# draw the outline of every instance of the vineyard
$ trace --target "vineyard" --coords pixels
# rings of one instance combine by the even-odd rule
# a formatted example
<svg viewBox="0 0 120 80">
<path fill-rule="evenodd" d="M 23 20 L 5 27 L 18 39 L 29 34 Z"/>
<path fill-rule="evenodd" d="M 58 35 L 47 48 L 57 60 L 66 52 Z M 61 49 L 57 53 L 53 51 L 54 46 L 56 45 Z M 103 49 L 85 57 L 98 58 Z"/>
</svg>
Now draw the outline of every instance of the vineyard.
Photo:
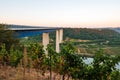
<svg viewBox="0 0 120 80">
<path fill-rule="evenodd" d="M 47 51 L 48 49 L 48 54 L 45 54 L 44 50 L 42 45 L 37 43 L 35 44 L 31 44 L 28 46 L 22 46 L 17 49 L 13 47 L 11 47 L 10 51 L 6 51 L 5 45 L 3 45 L 0 51 L 0 74 L 0 80 L 34 80 L 57 80 L 98 80 L 119 80 L 120 78 L 120 74 L 119 70 L 116 69 L 115 66 L 120 60 L 120 56 L 112 56 L 103 54 L 103 51 L 101 50 L 97 51 L 93 59 L 93 61 L 90 65 L 86 64 L 83 60 L 87 59 L 78 54 L 76 54 L 76 50 L 75 46 L 71 43 L 65 42 L 67 43 L 62 44 L 61 47 L 61 51 L 60 53 L 56 53 L 52 45 L 48 45 Z"/>
</svg>

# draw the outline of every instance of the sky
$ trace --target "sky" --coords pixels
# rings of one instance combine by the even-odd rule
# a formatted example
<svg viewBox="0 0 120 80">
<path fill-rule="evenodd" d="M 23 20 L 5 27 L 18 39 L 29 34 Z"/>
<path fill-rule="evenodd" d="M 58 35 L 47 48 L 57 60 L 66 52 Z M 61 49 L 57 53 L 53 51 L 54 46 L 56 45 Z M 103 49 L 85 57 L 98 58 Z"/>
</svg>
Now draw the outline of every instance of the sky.
<svg viewBox="0 0 120 80">
<path fill-rule="evenodd" d="M 93 28 L 102 27 L 120 27 L 120 0 L 0 0 L 0 23 L 12 24 L 25 25 L 38 26 L 63 27 L 89 27 L 87 28 L 95 27 Z"/>
</svg>

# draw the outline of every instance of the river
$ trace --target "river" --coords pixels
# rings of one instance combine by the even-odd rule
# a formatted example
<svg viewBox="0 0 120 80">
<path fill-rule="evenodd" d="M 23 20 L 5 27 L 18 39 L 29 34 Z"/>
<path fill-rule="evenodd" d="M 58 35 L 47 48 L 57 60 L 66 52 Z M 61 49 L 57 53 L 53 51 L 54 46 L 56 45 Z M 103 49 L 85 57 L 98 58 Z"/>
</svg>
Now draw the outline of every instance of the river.
<svg viewBox="0 0 120 80">
<path fill-rule="evenodd" d="M 93 60 L 93 58 L 86 58 L 88 59 L 84 59 L 84 62 L 87 64 L 91 64 Z M 118 65 L 116 65 L 117 70 L 118 68 L 120 72 L 120 61 Z"/>
</svg>

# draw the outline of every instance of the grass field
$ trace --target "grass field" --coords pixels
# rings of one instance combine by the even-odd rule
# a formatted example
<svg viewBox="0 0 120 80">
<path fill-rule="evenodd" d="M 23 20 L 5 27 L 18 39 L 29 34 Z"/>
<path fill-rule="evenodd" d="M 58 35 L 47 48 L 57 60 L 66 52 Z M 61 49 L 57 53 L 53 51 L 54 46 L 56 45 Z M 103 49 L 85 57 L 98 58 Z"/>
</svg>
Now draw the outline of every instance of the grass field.
<svg viewBox="0 0 120 80">
<path fill-rule="evenodd" d="M 109 45 L 105 42 L 97 42 L 96 44 L 96 41 L 82 40 L 77 40 L 73 39 L 75 40 L 71 39 L 70 41 L 72 41 L 79 51 L 79 53 L 85 53 L 92 54 L 97 53 L 95 52 L 101 49 L 102 49 L 104 53 L 114 55 L 120 55 L 120 45 Z"/>
</svg>

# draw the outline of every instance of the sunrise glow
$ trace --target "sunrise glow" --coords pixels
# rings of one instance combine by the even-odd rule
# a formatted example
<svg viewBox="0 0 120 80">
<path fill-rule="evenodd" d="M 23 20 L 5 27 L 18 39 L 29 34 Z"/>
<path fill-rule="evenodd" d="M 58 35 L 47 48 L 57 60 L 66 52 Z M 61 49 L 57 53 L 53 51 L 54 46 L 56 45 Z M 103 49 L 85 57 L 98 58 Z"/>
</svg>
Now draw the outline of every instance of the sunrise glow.
<svg viewBox="0 0 120 80">
<path fill-rule="evenodd" d="M 15 24 L 25 25 L 40 26 L 50 26 L 54 27 L 58 26 L 67 27 L 120 27 L 120 0 L 0 0 L 0 23 Z"/>
</svg>

